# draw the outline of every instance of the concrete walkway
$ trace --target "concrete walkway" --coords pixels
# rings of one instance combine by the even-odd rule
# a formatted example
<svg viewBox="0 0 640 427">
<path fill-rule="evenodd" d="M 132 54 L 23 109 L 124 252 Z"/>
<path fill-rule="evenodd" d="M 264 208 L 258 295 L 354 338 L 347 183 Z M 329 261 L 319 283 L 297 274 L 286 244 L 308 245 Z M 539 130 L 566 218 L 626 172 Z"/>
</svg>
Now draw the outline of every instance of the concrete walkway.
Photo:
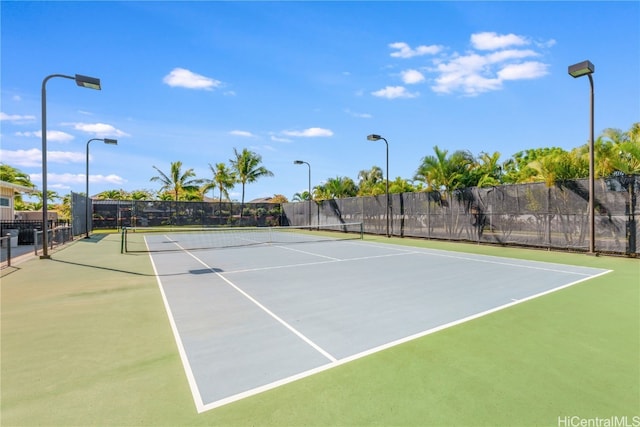
<svg viewBox="0 0 640 427">
<path fill-rule="evenodd" d="M 35 249 L 34 245 L 19 245 L 15 247 L 11 247 L 11 265 L 15 265 L 25 260 L 36 256 L 35 253 Z M 0 249 L 0 268 L 4 268 L 8 266 L 8 249 L 7 245 L 3 245 Z"/>
</svg>

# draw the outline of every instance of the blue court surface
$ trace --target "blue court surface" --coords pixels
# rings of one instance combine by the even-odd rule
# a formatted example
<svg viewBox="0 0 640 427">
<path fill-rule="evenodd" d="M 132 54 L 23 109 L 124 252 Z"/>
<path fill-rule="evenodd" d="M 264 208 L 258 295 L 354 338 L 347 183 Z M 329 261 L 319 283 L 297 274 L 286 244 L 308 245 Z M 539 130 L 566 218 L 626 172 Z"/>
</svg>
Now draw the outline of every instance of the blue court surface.
<svg viewBox="0 0 640 427">
<path fill-rule="evenodd" d="M 411 340 L 607 273 L 607 270 L 426 249 L 357 240 L 290 244 L 266 244 L 249 247 L 205 250 L 186 250 L 176 241 L 161 239 L 156 244 L 176 246 L 171 251 L 154 252 L 150 240 L 151 257 L 197 410 L 201 412 L 262 392 Z"/>
</svg>

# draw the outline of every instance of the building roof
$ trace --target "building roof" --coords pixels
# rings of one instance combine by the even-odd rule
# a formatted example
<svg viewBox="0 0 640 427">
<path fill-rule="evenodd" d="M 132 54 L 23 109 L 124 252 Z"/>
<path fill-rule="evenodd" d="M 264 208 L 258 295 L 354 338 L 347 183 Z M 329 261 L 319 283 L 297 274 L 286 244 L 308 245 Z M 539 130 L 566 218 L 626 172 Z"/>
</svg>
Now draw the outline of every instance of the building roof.
<svg viewBox="0 0 640 427">
<path fill-rule="evenodd" d="M 0 187 L 13 189 L 14 191 L 33 194 L 38 192 L 35 188 L 32 188 L 0 180 Z"/>
</svg>

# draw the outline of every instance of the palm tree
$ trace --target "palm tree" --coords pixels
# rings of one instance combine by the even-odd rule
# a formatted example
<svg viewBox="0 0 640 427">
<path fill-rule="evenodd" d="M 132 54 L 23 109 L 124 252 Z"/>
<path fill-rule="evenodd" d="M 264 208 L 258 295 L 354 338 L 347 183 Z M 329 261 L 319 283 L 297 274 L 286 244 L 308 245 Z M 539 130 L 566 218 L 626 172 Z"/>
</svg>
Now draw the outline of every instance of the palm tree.
<svg viewBox="0 0 640 427">
<path fill-rule="evenodd" d="M 161 191 L 165 191 L 173 193 L 175 202 L 179 200 L 181 196 L 186 199 L 188 194 L 199 193 L 199 184 L 203 181 L 198 179 L 190 179 L 196 176 L 193 169 L 189 169 L 182 173 L 182 161 L 171 162 L 171 170 L 168 176 L 154 165 L 153 168 L 157 170 L 160 175 L 152 177 L 149 181 L 160 181 L 162 185 Z"/>
<path fill-rule="evenodd" d="M 35 193 L 35 194 L 38 199 L 38 201 L 34 203 L 33 204 L 34 210 L 41 210 L 43 207 L 43 191 L 39 191 Z M 60 198 L 60 197 L 57 192 L 48 189 L 47 194 L 47 201 L 52 203 L 56 201 L 55 200 Z"/>
<path fill-rule="evenodd" d="M 101 200 L 122 200 L 125 198 L 123 194 L 123 190 L 105 190 L 97 195 L 97 198 Z"/>
<path fill-rule="evenodd" d="M 234 172 L 228 168 L 225 163 L 216 163 L 215 168 L 209 163 L 209 167 L 213 175 L 213 179 L 204 181 L 206 182 L 202 189 L 203 195 L 209 190 L 219 189 L 219 218 L 222 213 L 222 205 L 223 195 L 228 201 L 229 195 L 228 191 L 232 189 L 236 182 L 236 177 Z"/>
<path fill-rule="evenodd" d="M 365 196 L 382 194 L 386 192 L 386 186 L 384 185 L 384 175 L 382 169 L 379 167 L 374 165 L 370 170 L 362 170 L 358 173 L 359 185 L 359 191 L 358 195 Z"/>
<path fill-rule="evenodd" d="M 491 156 L 488 153 L 482 152 L 479 157 L 479 163 L 476 169 L 479 176 L 476 185 L 479 187 L 486 187 L 495 186 L 500 184 L 500 179 L 501 169 L 499 164 L 500 152 L 494 152 Z"/>
<path fill-rule="evenodd" d="M 235 147 L 234 152 L 235 158 L 230 160 L 231 165 L 236 177 L 236 182 L 241 183 L 242 185 L 241 210 L 241 220 L 242 218 L 244 209 L 245 187 L 246 183 L 253 183 L 258 179 L 265 176 L 273 176 L 274 174 L 263 166 L 260 166 L 262 159 L 260 155 L 245 148 L 239 153 Z"/>
<path fill-rule="evenodd" d="M 469 183 L 470 179 L 470 172 L 475 161 L 472 155 L 466 151 L 457 151 L 448 157 L 448 150 L 441 150 L 437 145 L 433 147 L 435 155 L 425 156 L 415 174 L 414 179 L 425 183 L 428 189 L 452 191 Z"/>
<path fill-rule="evenodd" d="M 629 140 L 619 145 L 619 156 L 614 160 L 613 164 L 615 169 L 626 174 L 624 175 L 640 174 L 640 141 L 635 141 Z"/>
<path fill-rule="evenodd" d="M 145 200 L 150 200 L 153 198 L 152 193 L 146 190 L 133 190 L 129 195 L 129 197 L 133 200 L 138 200 L 136 201 Z"/>
<path fill-rule="evenodd" d="M 306 190 L 301 193 L 298 192 L 294 194 L 292 200 L 293 202 L 306 201 L 310 200 L 311 195 L 308 190 Z"/>
<path fill-rule="evenodd" d="M 502 165 L 502 182 L 507 183 L 523 183 L 541 181 L 537 176 L 538 172 L 529 166 L 535 161 L 550 154 L 561 154 L 565 152 L 562 148 L 556 147 L 544 147 L 546 148 L 529 149 L 515 153 L 511 158 L 505 161 Z"/>
<path fill-rule="evenodd" d="M 37 187 L 31 181 L 29 175 L 23 172 L 18 169 L 8 165 L 4 164 L 0 164 L 0 180 L 14 184 L 20 185 L 24 187 L 33 188 Z M 19 206 L 21 206 L 23 202 L 21 193 L 16 192 L 14 196 L 14 202 Z"/>
<path fill-rule="evenodd" d="M 582 178 L 588 174 L 588 160 L 582 153 L 580 149 L 575 149 L 570 152 L 565 151 L 557 152 L 553 152 L 539 158 L 528 165 L 537 172 L 536 177 L 538 181 L 544 181 L 549 187 L 567 180 Z"/>
<path fill-rule="evenodd" d="M 358 187 L 352 179 L 348 177 L 336 177 L 334 178 L 330 178 L 324 183 L 314 188 L 315 193 L 314 198 L 320 200 L 324 200 L 338 198 L 352 197 L 357 195 L 358 191 Z"/>
</svg>

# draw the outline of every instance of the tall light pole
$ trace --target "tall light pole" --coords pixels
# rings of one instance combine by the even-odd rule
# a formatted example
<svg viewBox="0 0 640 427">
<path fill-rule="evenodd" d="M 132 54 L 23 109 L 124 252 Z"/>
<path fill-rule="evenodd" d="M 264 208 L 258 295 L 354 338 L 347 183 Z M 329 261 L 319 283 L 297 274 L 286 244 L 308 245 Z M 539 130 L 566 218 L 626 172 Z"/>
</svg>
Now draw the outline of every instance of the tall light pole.
<svg viewBox="0 0 640 427">
<path fill-rule="evenodd" d="M 388 144 L 387 140 L 383 137 L 379 135 L 373 134 L 367 135 L 367 140 L 371 141 L 375 141 L 382 140 L 386 143 L 386 169 L 385 173 L 386 177 L 386 233 L 387 237 L 390 237 L 390 232 L 389 211 L 390 207 L 389 194 L 389 153 Z"/>
<path fill-rule="evenodd" d="M 43 253 L 40 258 L 45 259 L 50 258 L 48 251 L 48 222 L 47 199 L 48 195 L 47 186 L 47 132 L 46 109 L 46 84 L 49 79 L 57 77 L 75 80 L 78 86 L 97 90 L 101 90 L 100 79 L 76 74 L 75 76 L 71 76 L 59 74 L 53 74 L 48 76 L 43 80 L 41 92 L 42 116 L 42 124 L 41 128 L 42 138 L 42 171 L 43 217 L 43 223 L 42 227 L 43 237 Z"/>
<path fill-rule="evenodd" d="M 88 239 L 89 237 L 89 223 L 90 213 L 89 215 L 90 208 L 89 185 L 89 144 L 93 141 L 102 141 L 106 144 L 117 145 L 118 141 L 115 139 L 104 138 L 102 139 L 98 138 L 94 138 L 87 141 L 86 148 L 86 200 L 85 219 L 85 223 L 86 233 L 85 238 Z"/>
<path fill-rule="evenodd" d="M 312 200 L 311 191 L 311 167 L 309 163 L 301 160 L 296 160 L 295 159 L 294 164 L 298 165 L 305 164 L 308 166 L 308 201 L 309 223 L 309 227 L 311 227 L 311 219 L 312 215 L 311 210 L 311 204 Z"/>
<path fill-rule="evenodd" d="M 588 186 L 589 198 L 588 202 L 589 220 L 589 245 L 588 254 L 595 254 L 595 180 L 594 173 L 595 169 L 594 164 L 594 85 L 592 75 L 596 69 L 590 61 L 586 60 L 585 61 L 572 65 L 568 67 L 568 73 L 575 78 L 581 77 L 587 74 L 590 84 L 590 133 L 589 148 L 589 181 Z"/>
</svg>

